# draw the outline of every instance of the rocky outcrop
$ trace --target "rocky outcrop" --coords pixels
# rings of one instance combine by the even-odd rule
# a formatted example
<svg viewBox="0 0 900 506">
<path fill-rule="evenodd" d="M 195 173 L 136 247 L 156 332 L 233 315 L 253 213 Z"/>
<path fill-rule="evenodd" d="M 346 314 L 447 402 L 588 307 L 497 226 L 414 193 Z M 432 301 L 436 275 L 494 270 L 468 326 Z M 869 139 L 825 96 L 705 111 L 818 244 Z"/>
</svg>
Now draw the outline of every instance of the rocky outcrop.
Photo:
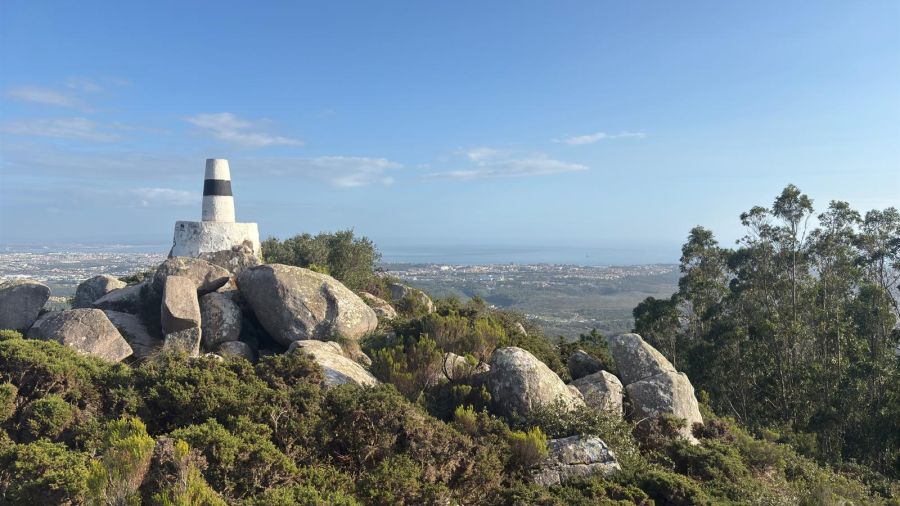
<svg viewBox="0 0 900 506">
<path fill-rule="evenodd" d="M 637 334 L 624 334 L 607 339 L 628 397 L 631 401 L 633 411 L 632 418 L 638 420 L 667 413 L 686 420 L 687 424 L 681 433 L 688 441 L 697 442 L 692 435 L 692 424 L 703 422 L 693 388 L 687 376 L 677 372 L 672 364 L 660 353 Z"/>
<path fill-rule="evenodd" d="M 278 342 L 286 347 L 295 341 L 314 339 L 325 340 L 338 336 L 348 339 L 356 340 L 373 331 L 378 324 L 375 312 L 354 293 L 332 277 L 303 268 L 276 264 L 268 264 L 245 270 L 237 276 L 237 283 L 241 293 L 266 331 Z"/>
<path fill-rule="evenodd" d="M 52 340 L 72 348 L 80 353 L 94 356 L 114 362 L 118 362 L 132 355 L 132 349 L 101 309 L 73 309 L 52 314 L 42 321 L 39 331 L 39 338 L 45 340 Z"/>
<path fill-rule="evenodd" d="M 50 289 L 45 284 L 29 280 L 14 280 L 0 283 L 0 329 L 9 329 L 25 331 L 37 320 L 41 310 L 50 296 Z"/>
<path fill-rule="evenodd" d="M 684 373 L 672 372 L 665 372 L 630 384 L 625 387 L 634 410 L 633 418 L 638 419 L 656 416 L 666 413 L 671 414 L 686 421 L 686 425 L 680 432 L 682 436 L 691 441 L 696 441 L 692 434 L 692 427 L 694 423 L 703 423 L 693 388 L 688 378 Z"/>
<path fill-rule="evenodd" d="M 577 392 L 569 389 L 559 376 L 526 350 L 515 347 L 495 349 L 490 364 L 490 373 L 487 380 L 488 389 L 499 411 L 506 416 L 527 416 L 535 409 L 560 403 L 565 410 L 584 405 L 584 401 Z"/>
<path fill-rule="evenodd" d="M 150 283 L 146 281 L 141 283 L 127 286 L 113 290 L 93 302 L 93 307 L 98 309 L 115 311 L 133 314 L 139 314 L 145 302 L 146 293 L 150 288 Z"/>
<path fill-rule="evenodd" d="M 239 307 L 229 296 L 217 292 L 213 292 L 200 297 L 199 301 L 202 325 L 202 344 L 205 349 L 210 350 L 216 349 L 220 343 L 238 341 L 240 336 L 243 316 Z"/>
<path fill-rule="evenodd" d="M 562 484 L 574 478 L 589 478 L 596 475 L 609 476 L 621 470 L 614 454 L 605 442 L 599 438 L 586 436 L 573 436 L 565 438 L 548 441 L 549 456 L 531 475 L 533 482 L 543 486 L 550 486 Z"/>
<path fill-rule="evenodd" d="M 215 353 L 225 358 L 232 357 L 240 357 L 252 362 L 254 361 L 255 355 L 251 347 L 246 343 L 239 341 L 229 341 L 219 344 Z"/>
<path fill-rule="evenodd" d="M 308 355 L 323 369 L 325 378 L 323 382 L 325 386 L 335 386 L 347 383 L 352 383 L 362 386 L 374 386 L 380 382 L 358 363 L 344 356 L 342 348 L 338 343 L 331 341 L 327 342 L 314 340 L 300 340 L 292 343 L 287 352 L 302 352 Z"/>
<path fill-rule="evenodd" d="M 386 301 L 367 292 L 361 292 L 359 295 L 374 311 L 378 317 L 389 321 L 394 319 L 398 316 L 396 310 Z"/>
<path fill-rule="evenodd" d="M 623 384 L 627 385 L 645 378 L 667 372 L 676 372 L 674 366 L 660 353 L 653 347 L 644 341 L 638 334 L 628 333 L 607 338 L 610 350 L 616 363 Z"/>
<path fill-rule="evenodd" d="M 573 380 L 596 373 L 602 369 L 602 364 L 595 358 L 584 351 L 579 349 L 569 356 L 567 363 L 568 369 Z"/>
<path fill-rule="evenodd" d="M 252 247 L 245 245 L 239 245 L 229 250 L 225 250 L 214 252 L 200 253 L 199 258 L 229 271 L 232 275 L 236 275 L 246 269 L 257 266 L 261 264 L 259 257 L 254 253 Z"/>
<path fill-rule="evenodd" d="M 29 339 L 41 339 L 41 327 L 44 322 L 50 317 L 60 312 L 61 311 L 48 311 L 41 314 L 38 318 L 31 326 L 28 330 L 25 335 Z"/>
<path fill-rule="evenodd" d="M 72 306 L 75 308 L 92 308 L 95 301 L 114 290 L 124 288 L 127 284 L 114 277 L 107 275 L 98 275 L 84 281 L 78 285 Z"/>
<path fill-rule="evenodd" d="M 145 358 L 160 349 L 163 343 L 162 339 L 152 335 L 146 326 L 140 318 L 132 314 L 108 310 L 104 312 L 109 320 L 116 328 L 132 348 L 134 356 L 138 358 Z"/>
<path fill-rule="evenodd" d="M 580 378 L 572 382 L 570 385 L 576 387 L 582 395 L 587 406 L 598 411 L 607 411 L 622 416 L 623 404 L 623 387 L 619 379 L 612 374 L 605 371 L 600 371 Z"/>
<path fill-rule="evenodd" d="M 202 294 L 212 292 L 227 283 L 232 273 L 224 268 L 197 258 L 181 257 L 173 257 L 168 259 L 159 266 L 153 278 L 153 288 L 158 294 L 163 292 L 166 278 L 170 276 L 181 276 L 191 280 L 196 290 Z"/>
<path fill-rule="evenodd" d="M 163 333 L 166 334 L 191 328 L 201 328 L 201 314 L 194 281 L 186 277 L 174 275 L 165 277 L 161 308 L 161 325 Z"/>
<path fill-rule="evenodd" d="M 198 326 L 184 329 L 171 332 L 166 334 L 164 338 L 163 349 L 170 351 L 177 351 L 182 352 L 193 358 L 197 358 L 200 354 L 201 330 Z"/>
<path fill-rule="evenodd" d="M 396 303 L 405 298 L 409 297 L 417 301 L 425 307 L 428 313 L 434 312 L 435 307 L 433 301 L 423 291 L 416 289 L 404 284 L 392 282 L 387 285 L 391 293 L 391 298 L 392 302 Z"/>
</svg>

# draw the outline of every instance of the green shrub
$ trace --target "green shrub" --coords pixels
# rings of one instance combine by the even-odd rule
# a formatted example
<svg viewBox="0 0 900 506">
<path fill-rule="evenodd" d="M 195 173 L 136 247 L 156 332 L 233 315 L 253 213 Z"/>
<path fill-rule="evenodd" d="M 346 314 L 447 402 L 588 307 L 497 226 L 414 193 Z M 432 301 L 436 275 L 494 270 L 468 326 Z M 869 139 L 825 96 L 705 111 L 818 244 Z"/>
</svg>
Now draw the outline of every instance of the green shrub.
<svg viewBox="0 0 900 506">
<path fill-rule="evenodd" d="M 619 462 L 626 468 L 635 467 L 642 464 L 643 458 L 639 452 L 638 445 L 632 433 L 632 426 L 620 417 L 607 411 L 597 411 L 587 407 L 583 407 L 572 410 L 560 403 L 534 409 L 527 420 L 518 421 L 515 425 L 519 427 L 528 426 L 539 426 L 550 438 L 558 438 L 576 435 L 586 435 L 597 436 L 606 442 L 615 453 Z"/>
<path fill-rule="evenodd" d="M 16 401 L 18 393 L 16 386 L 10 383 L 2 383 L 0 386 L 0 424 L 11 418 L 15 412 L 16 408 Z"/>
<path fill-rule="evenodd" d="M 534 427 L 526 431 L 511 431 L 508 436 L 508 440 L 511 454 L 510 462 L 514 467 L 522 469 L 528 469 L 536 465 L 546 459 L 548 455 L 547 436 L 541 431 L 540 427 Z"/>
<path fill-rule="evenodd" d="M 45 438 L 54 439 L 70 426 L 74 419 L 75 409 L 59 395 L 48 395 L 29 404 L 25 409 L 25 417 L 22 428 L 26 436 L 32 439 Z"/>
<path fill-rule="evenodd" d="M 378 379 L 393 385 L 405 396 L 413 402 L 417 401 L 425 389 L 434 382 L 441 372 L 442 354 L 436 347 L 435 341 L 426 337 L 415 340 L 411 338 L 406 345 L 398 345 L 377 350 L 373 353 L 371 371 Z"/>
<path fill-rule="evenodd" d="M 650 467 L 641 471 L 637 477 L 637 482 L 641 489 L 659 504 L 678 506 L 710 505 L 712 502 L 705 492 L 695 483 L 687 477 L 656 467 Z"/>
<path fill-rule="evenodd" d="M 241 419 L 234 423 L 235 427 L 233 432 L 228 430 L 215 420 L 211 419 L 202 424 L 189 426 L 173 431 L 170 436 L 176 439 L 185 441 L 202 452 L 209 466 L 204 474 L 215 489 L 226 497 L 241 498 L 262 492 L 268 487 L 286 484 L 298 471 L 294 463 L 275 447 L 269 439 L 270 431 L 265 425 L 253 423 L 246 419 Z"/>
<path fill-rule="evenodd" d="M 98 358 L 81 355 L 71 348 L 52 341 L 21 339 L 0 341 L 0 380 L 4 379 L 15 384 L 21 398 L 30 401 L 47 394 L 59 394 L 84 406 L 90 405 L 97 406 L 101 404 L 109 386 L 120 382 L 117 376 L 127 369 L 126 365 L 114 366 Z"/>
<path fill-rule="evenodd" d="M 63 444 L 40 440 L 32 443 L 12 445 L 0 451 L 0 496 L 11 504 L 34 505 L 70 505 L 82 503 L 87 491 L 87 481 L 88 471 L 86 465 L 87 457 L 82 453 L 68 450 Z"/>
<path fill-rule="evenodd" d="M 228 361 L 221 363 L 214 360 L 191 360 L 182 354 L 162 353 L 150 360 L 145 361 L 134 370 L 133 386 L 142 401 L 138 413 L 153 433 L 163 433 L 182 426 L 201 423 L 211 418 L 222 421 L 241 416 L 259 416 L 261 406 L 266 406 L 268 397 L 273 393 L 257 375 L 252 365 L 246 361 Z"/>
<path fill-rule="evenodd" d="M 373 242 L 364 237 L 356 238 L 352 230 L 346 230 L 333 233 L 321 233 L 315 236 L 308 234 L 302 234 L 280 241 L 272 236 L 261 243 L 262 256 L 267 263 L 278 263 L 308 268 L 329 274 L 353 290 L 375 291 L 370 287 L 378 282 L 375 275 L 375 267 L 381 257 Z"/>
<path fill-rule="evenodd" d="M 88 483 L 92 502 L 98 504 L 128 504 L 139 503 L 138 489 L 148 471 L 155 443 L 154 439 L 147 434 L 146 427 L 138 418 L 124 418 L 106 423 L 102 439 L 101 458 L 90 462 Z"/>
<path fill-rule="evenodd" d="M 15 330 L 9 329 L 0 329 L 0 341 L 23 339 L 23 335 L 19 332 Z"/>
<path fill-rule="evenodd" d="M 222 506 L 226 504 L 222 499 L 206 482 L 201 472 L 206 464 L 202 456 L 185 442 L 168 438 L 158 438 L 149 469 L 141 489 L 143 503 L 155 506 Z"/>
<path fill-rule="evenodd" d="M 430 484 L 422 480 L 422 470 L 420 466 L 406 455 L 395 455 L 383 461 L 376 467 L 364 475 L 358 485 L 359 495 L 369 504 L 382 506 L 403 505 L 436 504 L 441 496 L 448 495 L 441 487 Z"/>
<path fill-rule="evenodd" d="M 681 437 L 680 430 L 686 426 L 686 421 L 671 414 L 665 413 L 660 415 L 644 419 L 635 425 L 633 432 L 642 452 L 649 454 L 654 454 L 663 452 L 668 445 Z"/>
<path fill-rule="evenodd" d="M 462 431 L 471 435 L 477 433 L 478 429 L 478 425 L 477 414 L 472 406 L 458 406 L 454 412 L 454 423 L 462 429 Z"/>
</svg>

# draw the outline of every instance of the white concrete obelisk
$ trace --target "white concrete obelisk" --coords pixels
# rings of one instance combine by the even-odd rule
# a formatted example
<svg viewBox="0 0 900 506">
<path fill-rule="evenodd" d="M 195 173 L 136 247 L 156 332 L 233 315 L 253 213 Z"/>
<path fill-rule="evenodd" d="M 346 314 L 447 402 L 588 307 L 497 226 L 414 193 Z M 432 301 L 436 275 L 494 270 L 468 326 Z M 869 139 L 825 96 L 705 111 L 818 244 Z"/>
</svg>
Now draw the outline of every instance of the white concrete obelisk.
<svg viewBox="0 0 900 506">
<path fill-rule="evenodd" d="M 260 256 L 260 244 L 258 228 L 257 223 L 236 223 L 235 218 L 235 207 L 232 191 L 230 170 L 228 161 L 224 159 L 207 159 L 206 163 L 202 209 L 202 222 L 176 221 L 173 245 L 169 256 L 197 257 L 201 254 L 233 249 L 239 247 L 251 249 L 253 253 Z"/>
<path fill-rule="evenodd" d="M 202 212 L 202 221 L 235 222 L 235 216 L 234 201 L 231 188 L 231 179 L 228 161 L 224 159 L 207 159 L 206 163 Z"/>
</svg>

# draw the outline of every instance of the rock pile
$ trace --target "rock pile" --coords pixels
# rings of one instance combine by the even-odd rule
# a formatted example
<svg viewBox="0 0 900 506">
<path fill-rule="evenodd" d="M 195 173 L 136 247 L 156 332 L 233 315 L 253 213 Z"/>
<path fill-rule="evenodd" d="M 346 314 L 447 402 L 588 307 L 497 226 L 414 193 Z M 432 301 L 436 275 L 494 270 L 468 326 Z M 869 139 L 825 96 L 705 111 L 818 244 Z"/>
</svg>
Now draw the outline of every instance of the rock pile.
<svg viewBox="0 0 900 506">
<path fill-rule="evenodd" d="M 79 284 L 75 299 L 76 310 L 41 312 L 51 293 L 46 285 L 31 281 L 6 282 L 0 285 L 0 327 L 24 331 L 29 338 L 55 340 L 79 351 L 113 361 L 120 361 L 130 356 L 143 359 L 162 349 L 178 349 L 193 357 L 213 353 L 220 359 L 240 357 L 253 361 L 258 355 L 279 353 L 295 342 L 325 369 L 329 385 L 349 382 L 368 385 L 378 383 L 363 367 L 349 357 L 355 352 L 360 363 L 368 360 L 356 345 L 348 355 L 335 343 L 326 345 L 315 340 L 343 339 L 356 340 L 373 331 L 379 322 L 376 312 L 359 297 L 334 278 L 305 269 L 283 265 L 261 265 L 258 258 L 245 248 L 239 246 L 230 250 L 203 254 L 201 258 L 173 257 L 160 264 L 152 276 L 140 283 L 129 285 L 109 276 L 97 276 Z M 396 314 L 390 304 L 382 302 L 381 314 L 386 318 Z"/>
<path fill-rule="evenodd" d="M 638 420 L 667 413 L 685 420 L 687 424 L 681 431 L 682 436 L 691 441 L 696 442 L 692 434 L 693 423 L 703 423 L 693 387 L 685 374 L 676 371 L 673 365 L 660 353 L 636 334 L 622 334 L 608 339 L 608 343 L 633 408 L 632 418 Z"/>
</svg>

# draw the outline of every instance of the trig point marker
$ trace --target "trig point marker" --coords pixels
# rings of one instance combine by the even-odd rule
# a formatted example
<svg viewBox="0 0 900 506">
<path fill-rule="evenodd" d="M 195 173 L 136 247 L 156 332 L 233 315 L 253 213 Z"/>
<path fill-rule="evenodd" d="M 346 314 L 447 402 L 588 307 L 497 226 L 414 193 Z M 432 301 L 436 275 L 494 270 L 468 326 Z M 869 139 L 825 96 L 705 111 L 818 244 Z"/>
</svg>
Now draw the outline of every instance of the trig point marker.
<svg viewBox="0 0 900 506">
<path fill-rule="evenodd" d="M 257 223 L 236 223 L 234 201 L 231 184 L 230 168 L 227 159 L 207 159 L 205 173 L 201 222 L 186 221 L 176 221 L 173 246 L 169 256 L 198 257 L 200 254 L 232 249 L 237 246 L 247 246 L 258 256 L 260 252 L 260 245 L 258 227 Z"/>
</svg>

